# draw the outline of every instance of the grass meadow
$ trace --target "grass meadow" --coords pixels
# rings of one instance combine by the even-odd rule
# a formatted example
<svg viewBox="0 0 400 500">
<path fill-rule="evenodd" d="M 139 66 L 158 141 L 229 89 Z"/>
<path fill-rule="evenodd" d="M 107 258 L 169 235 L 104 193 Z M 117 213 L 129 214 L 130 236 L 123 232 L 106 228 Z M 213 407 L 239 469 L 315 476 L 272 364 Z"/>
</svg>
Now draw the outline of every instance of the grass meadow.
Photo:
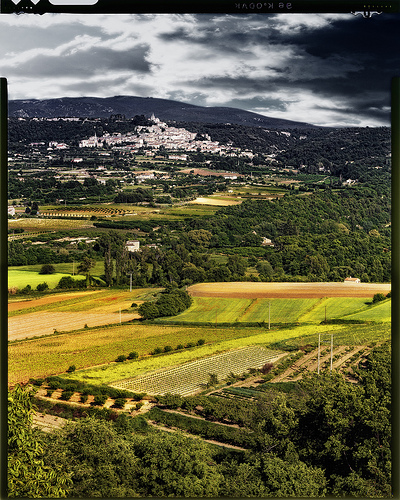
<svg viewBox="0 0 400 500">
<path fill-rule="evenodd" d="M 71 273 L 65 273 L 57 272 L 53 274 L 43 275 L 36 271 L 29 271 L 13 269 L 9 269 L 8 274 L 8 288 L 15 288 L 21 289 L 29 285 L 30 285 L 32 289 L 36 289 L 36 285 L 46 282 L 50 289 L 54 289 L 57 285 L 62 277 L 67 276 L 71 276 Z M 76 275 L 73 279 L 83 279 L 86 277 L 82 275 Z"/>
<path fill-rule="evenodd" d="M 64 276 L 71 276 L 75 279 L 84 279 L 86 276 L 77 274 L 79 262 L 71 263 L 73 262 L 66 263 L 52 264 L 56 272 L 53 274 L 48 274 L 44 275 L 39 273 L 43 264 L 8 267 L 8 288 L 16 287 L 20 289 L 28 285 L 35 289 L 38 284 L 45 282 L 47 283 L 50 289 L 54 289 L 57 285 L 60 279 Z M 104 274 L 104 261 L 97 261 L 95 266 L 91 271 L 91 275 L 96 278 Z"/>
<path fill-rule="evenodd" d="M 385 321 L 390 321 L 390 315 L 391 299 L 380 303 L 373 304 L 365 298 L 336 297 L 319 299 L 313 298 L 269 299 L 265 298 L 247 299 L 212 297 L 193 297 L 193 303 L 190 308 L 178 315 L 170 318 L 162 318 L 163 322 L 172 321 L 194 323 L 235 323 L 239 322 L 248 323 L 266 323 L 270 320 L 271 324 L 288 324 L 297 322 L 304 323 L 319 323 L 325 320 L 325 313 L 327 320 L 336 319 L 343 319 L 380 322 Z"/>
</svg>

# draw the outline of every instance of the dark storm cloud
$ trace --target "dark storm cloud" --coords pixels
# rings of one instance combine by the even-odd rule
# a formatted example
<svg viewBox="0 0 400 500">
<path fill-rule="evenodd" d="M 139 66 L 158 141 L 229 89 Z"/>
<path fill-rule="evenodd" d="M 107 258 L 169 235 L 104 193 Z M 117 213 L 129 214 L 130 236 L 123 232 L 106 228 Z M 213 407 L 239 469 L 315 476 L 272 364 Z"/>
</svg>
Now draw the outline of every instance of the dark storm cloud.
<svg viewBox="0 0 400 500">
<path fill-rule="evenodd" d="M 266 49 L 265 67 L 268 67 L 268 54 L 283 47 L 291 48 L 294 56 L 288 65 L 274 66 L 274 74 L 265 79 L 252 78 L 250 71 L 249 78 L 221 77 L 217 76 L 190 82 L 204 90 L 210 88 L 230 89 L 235 92 L 260 93 L 284 91 L 287 96 L 292 90 L 297 93 L 302 90 L 331 101 L 336 110 L 345 113 L 359 114 L 365 118 L 369 117 L 389 122 L 390 86 L 392 77 L 400 73 L 400 50 L 399 17 L 383 14 L 367 19 L 357 16 L 351 18 L 332 20 L 329 25 L 318 27 L 301 26 L 292 30 L 288 29 L 282 30 L 282 23 L 277 21 L 279 16 L 272 16 L 264 26 L 259 22 L 253 25 L 248 18 L 226 18 L 222 21 L 207 20 L 209 24 L 203 33 L 191 33 L 186 30 L 177 30 L 163 37 L 176 40 L 181 39 L 195 46 L 209 44 L 223 53 L 235 53 L 244 56 L 248 47 L 257 46 Z M 275 98 L 276 110 L 282 109 L 285 105 Z M 232 98 L 230 105 L 240 102 Z M 243 104 L 252 100 L 243 99 Z"/>
</svg>

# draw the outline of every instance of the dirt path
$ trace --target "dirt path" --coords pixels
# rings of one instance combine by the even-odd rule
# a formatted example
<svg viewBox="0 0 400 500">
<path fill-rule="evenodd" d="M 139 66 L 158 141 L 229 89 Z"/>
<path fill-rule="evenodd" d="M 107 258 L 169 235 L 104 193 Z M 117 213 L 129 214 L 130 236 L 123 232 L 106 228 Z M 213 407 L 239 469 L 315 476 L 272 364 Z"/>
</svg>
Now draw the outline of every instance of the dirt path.
<svg viewBox="0 0 400 500">
<path fill-rule="evenodd" d="M 167 432 L 181 432 L 185 436 L 190 438 L 199 439 L 207 443 L 215 445 L 226 448 L 243 451 L 245 451 L 248 449 L 228 444 L 212 440 L 203 439 L 201 436 L 190 434 L 181 430 L 177 428 L 169 427 L 165 427 L 156 423 L 156 422 L 149 420 L 148 421 L 149 424 L 158 429 Z"/>
<path fill-rule="evenodd" d="M 32 426 L 40 429 L 45 432 L 52 432 L 63 427 L 69 422 L 73 422 L 73 421 L 52 415 L 45 414 L 38 412 L 33 416 Z"/>
<path fill-rule="evenodd" d="M 162 411 L 169 413 L 180 415 L 191 418 L 208 422 L 212 422 L 212 421 L 198 415 L 194 415 L 179 411 L 170 409 L 163 409 Z M 231 424 L 219 422 L 214 422 L 212 423 L 216 423 L 219 425 L 235 428 L 239 428 L 241 427 L 237 424 Z"/>
</svg>

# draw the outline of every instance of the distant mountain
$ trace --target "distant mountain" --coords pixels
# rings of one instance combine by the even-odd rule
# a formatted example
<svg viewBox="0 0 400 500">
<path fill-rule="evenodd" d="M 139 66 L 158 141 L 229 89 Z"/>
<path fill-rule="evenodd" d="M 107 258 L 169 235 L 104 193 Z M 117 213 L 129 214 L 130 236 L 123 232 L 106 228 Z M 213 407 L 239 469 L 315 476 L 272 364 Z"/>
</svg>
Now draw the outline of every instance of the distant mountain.
<svg viewBox="0 0 400 500">
<path fill-rule="evenodd" d="M 87 97 L 71 98 L 67 97 L 54 99 L 38 100 L 9 100 L 9 116 L 26 118 L 41 117 L 45 118 L 68 117 L 90 117 L 107 118 L 111 115 L 121 114 L 130 119 L 136 115 L 143 115 L 148 118 L 153 114 L 163 121 L 190 122 L 232 124 L 247 126 L 279 129 L 313 127 L 311 124 L 269 117 L 239 109 L 227 107 L 203 107 L 170 100 L 154 98 L 146 98 L 131 96 L 117 96 L 106 98 Z"/>
</svg>

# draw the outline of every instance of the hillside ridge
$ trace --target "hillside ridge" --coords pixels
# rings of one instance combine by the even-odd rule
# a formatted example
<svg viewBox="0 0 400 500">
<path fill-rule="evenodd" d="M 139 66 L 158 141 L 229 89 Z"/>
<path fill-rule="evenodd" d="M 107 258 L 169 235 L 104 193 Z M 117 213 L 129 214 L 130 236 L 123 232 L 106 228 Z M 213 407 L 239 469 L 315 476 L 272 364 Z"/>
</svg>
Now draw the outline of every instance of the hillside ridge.
<svg viewBox="0 0 400 500">
<path fill-rule="evenodd" d="M 177 101 L 150 97 L 124 96 L 116 96 L 107 98 L 91 97 L 67 97 L 41 100 L 35 99 L 9 100 L 9 117 L 30 118 L 38 117 L 47 118 L 68 117 L 107 118 L 113 115 L 122 115 L 127 118 L 131 118 L 137 115 L 143 115 L 150 119 L 152 114 L 164 121 L 183 121 L 192 122 L 233 124 L 245 126 L 283 128 L 314 127 L 314 125 L 302 122 L 270 117 L 237 108 L 219 106 L 213 107 L 204 107 Z"/>
</svg>

